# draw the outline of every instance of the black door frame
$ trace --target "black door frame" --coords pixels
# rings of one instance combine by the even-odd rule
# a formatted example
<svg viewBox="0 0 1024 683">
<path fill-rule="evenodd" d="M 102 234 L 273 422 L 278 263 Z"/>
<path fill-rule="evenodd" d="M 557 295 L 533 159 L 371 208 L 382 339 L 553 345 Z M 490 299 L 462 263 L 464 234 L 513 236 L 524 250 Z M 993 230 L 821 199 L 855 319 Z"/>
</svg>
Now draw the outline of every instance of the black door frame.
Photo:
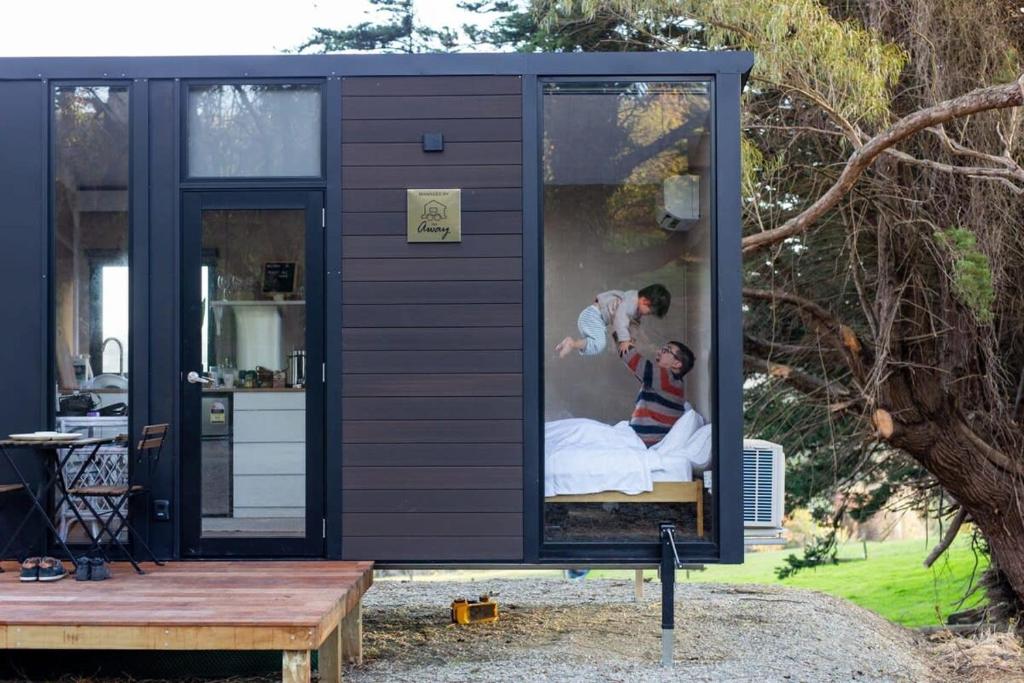
<svg viewBox="0 0 1024 683">
<path fill-rule="evenodd" d="M 325 523 L 323 485 L 325 467 L 324 454 L 324 383 L 321 370 L 324 362 L 324 190 L 223 190 L 183 191 L 182 198 L 180 340 L 180 439 L 179 443 L 181 544 L 181 557 L 322 557 L 325 551 Z M 306 213 L 306 254 L 305 273 L 307 365 L 306 406 L 306 528 L 305 538 L 203 538 L 201 532 L 201 473 L 199 453 L 200 384 L 190 384 L 184 379 L 188 371 L 199 367 L 200 343 L 197 332 L 201 314 L 199 280 L 190 274 L 198 271 L 201 263 L 202 212 L 210 209 L 303 209 Z"/>
</svg>

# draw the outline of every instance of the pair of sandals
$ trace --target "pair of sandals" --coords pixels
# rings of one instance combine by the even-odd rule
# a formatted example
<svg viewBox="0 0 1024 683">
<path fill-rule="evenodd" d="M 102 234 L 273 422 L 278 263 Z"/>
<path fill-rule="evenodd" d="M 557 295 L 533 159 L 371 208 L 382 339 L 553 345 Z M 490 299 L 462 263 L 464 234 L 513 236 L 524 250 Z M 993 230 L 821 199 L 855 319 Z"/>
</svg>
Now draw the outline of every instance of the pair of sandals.
<svg viewBox="0 0 1024 683">
<path fill-rule="evenodd" d="M 25 582 L 33 582 L 37 581 L 46 582 L 56 581 L 62 579 L 67 575 L 67 571 L 60 560 L 49 556 L 41 557 L 29 557 L 21 564 L 20 581 Z"/>
</svg>

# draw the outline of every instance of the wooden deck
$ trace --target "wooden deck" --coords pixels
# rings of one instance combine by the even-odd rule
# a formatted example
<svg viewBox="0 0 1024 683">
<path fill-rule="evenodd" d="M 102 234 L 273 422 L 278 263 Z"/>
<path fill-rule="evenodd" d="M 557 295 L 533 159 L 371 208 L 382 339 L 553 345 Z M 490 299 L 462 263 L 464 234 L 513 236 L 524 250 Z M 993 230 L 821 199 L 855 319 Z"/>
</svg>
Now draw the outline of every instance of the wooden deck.
<svg viewBox="0 0 1024 683">
<path fill-rule="evenodd" d="M 310 681 L 311 650 L 319 650 L 320 681 L 339 681 L 343 660 L 361 662 L 361 597 L 372 584 L 372 562 L 298 561 L 234 561 L 230 562 L 174 562 L 162 567 L 145 564 L 146 575 L 137 575 L 127 563 L 113 565 L 111 580 L 80 582 L 69 576 L 55 583 L 20 582 L 17 563 L 3 563 L 0 584 L 0 649 L 282 650 L 283 680 L 289 683 Z"/>
</svg>

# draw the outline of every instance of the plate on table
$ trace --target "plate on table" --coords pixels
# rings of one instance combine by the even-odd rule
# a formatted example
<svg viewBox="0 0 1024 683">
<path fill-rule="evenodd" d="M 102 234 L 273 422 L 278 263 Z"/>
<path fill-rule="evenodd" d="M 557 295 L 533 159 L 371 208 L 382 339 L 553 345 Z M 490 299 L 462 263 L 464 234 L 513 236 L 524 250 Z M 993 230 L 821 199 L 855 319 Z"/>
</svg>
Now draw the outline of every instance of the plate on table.
<svg viewBox="0 0 1024 683">
<path fill-rule="evenodd" d="M 37 432 L 17 434 L 10 434 L 9 439 L 21 441 L 36 441 L 40 442 L 55 441 L 73 441 L 82 438 L 82 434 L 50 431 L 37 431 Z"/>
</svg>

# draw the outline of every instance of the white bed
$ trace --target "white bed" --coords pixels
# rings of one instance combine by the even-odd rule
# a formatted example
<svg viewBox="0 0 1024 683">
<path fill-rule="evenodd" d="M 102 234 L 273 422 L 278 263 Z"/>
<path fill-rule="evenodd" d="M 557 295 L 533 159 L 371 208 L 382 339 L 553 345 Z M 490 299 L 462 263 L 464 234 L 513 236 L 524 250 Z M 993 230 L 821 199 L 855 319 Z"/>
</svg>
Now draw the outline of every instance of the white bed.
<svg viewBox="0 0 1024 683">
<path fill-rule="evenodd" d="M 661 442 L 648 449 L 625 420 L 613 426 L 583 417 L 550 422 L 545 424 L 545 497 L 588 494 L 612 491 L 635 495 L 653 491 L 655 482 L 691 482 L 695 470 L 704 470 L 710 462 L 711 428 L 695 410 L 689 410 L 680 418 Z"/>
<path fill-rule="evenodd" d="M 711 428 L 695 410 L 688 410 L 676 423 L 663 440 L 648 449 L 626 422 L 610 425 L 588 419 L 578 418 L 550 422 L 545 424 L 545 503 L 695 503 L 696 537 L 704 538 L 703 486 L 701 479 L 693 481 L 694 471 L 704 469 L 710 464 Z"/>
</svg>

